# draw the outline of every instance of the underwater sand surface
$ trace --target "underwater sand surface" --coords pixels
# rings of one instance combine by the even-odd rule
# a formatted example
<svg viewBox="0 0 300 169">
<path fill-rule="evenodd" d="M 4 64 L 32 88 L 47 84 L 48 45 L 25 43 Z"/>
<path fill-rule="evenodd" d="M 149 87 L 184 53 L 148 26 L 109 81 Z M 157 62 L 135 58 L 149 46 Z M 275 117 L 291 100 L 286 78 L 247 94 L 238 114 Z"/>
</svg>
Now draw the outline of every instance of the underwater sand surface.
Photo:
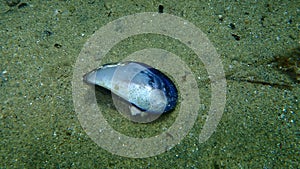
<svg viewBox="0 0 300 169">
<path fill-rule="evenodd" d="M 300 47 L 300 8 L 296 1 L 261 1 L 257 2 L 205 1 L 175 2 L 165 1 L 128 1 L 121 3 L 117 1 L 62 1 L 58 0 L 41 2 L 35 1 L 2 0 L 0 4 L 0 81 L 1 88 L 0 103 L 0 168 L 167 168 L 174 166 L 181 168 L 296 168 L 299 164 L 299 118 L 300 108 L 299 100 L 300 92 L 299 79 L 299 53 L 292 52 Z M 103 60 L 103 63 L 118 62 L 133 52 L 146 48 L 162 48 L 178 55 L 189 67 L 196 77 L 201 101 L 197 119 L 193 127 L 182 141 L 171 149 L 159 155 L 147 158 L 129 158 L 115 155 L 98 146 L 87 134 L 78 119 L 74 108 L 72 94 L 72 83 L 73 69 L 77 58 L 86 41 L 100 28 L 108 23 L 121 17 L 142 12 L 161 12 L 180 17 L 192 23 L 204 32 L 214 46 L 221 58 L 227 81 L 226 106 L 221 120 L 212 136 L 205 143 L 199 143 L 198 138 L 209 109 L 211 88 L 209 79 L 204 65 L 191 50 L 178 41 L 161 35 L 149 34 L 135 36 L 123 41 L 113 48 Z M 147 124 L 132 123 L 116 112 L 109 93 L 98 93 L 100 99 L 99 106 L 110 125 L 119 132 L 134 137 L 145 138 L 157 135 L 166 130 L 175 120 L 178 112 L 174 112 L 162 117 L 155 122 Z M 282 63 L 279 58 L 289 57 Z"/>
</svg>

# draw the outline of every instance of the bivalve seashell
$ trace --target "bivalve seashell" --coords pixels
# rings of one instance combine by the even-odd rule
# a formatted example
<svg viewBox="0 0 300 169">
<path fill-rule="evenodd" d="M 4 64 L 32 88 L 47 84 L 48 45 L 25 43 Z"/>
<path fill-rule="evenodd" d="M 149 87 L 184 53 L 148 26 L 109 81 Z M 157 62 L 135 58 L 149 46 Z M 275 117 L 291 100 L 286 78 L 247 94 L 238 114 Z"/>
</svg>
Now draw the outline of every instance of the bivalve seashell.
<svg viewBox="0 0 300 169">
<path fill-rule="evenodd" d="M 140 111 L 155 114 L 161 114 L 170 111 L 174 109 L 177 103 L 178 96 L 178 92 L 174 83 L 164 74 L 160 71 L 146 64 L 138 62 L 129 61 L 115 64 L 106 64 L 85 74 L 83 78 L 84 82 L 102 87 L 109 90 L 116 95 L 120 97 L 129 103 Z M 140 114 L 135 111 L 131 113 L 133 115 Z"/>
</svg>

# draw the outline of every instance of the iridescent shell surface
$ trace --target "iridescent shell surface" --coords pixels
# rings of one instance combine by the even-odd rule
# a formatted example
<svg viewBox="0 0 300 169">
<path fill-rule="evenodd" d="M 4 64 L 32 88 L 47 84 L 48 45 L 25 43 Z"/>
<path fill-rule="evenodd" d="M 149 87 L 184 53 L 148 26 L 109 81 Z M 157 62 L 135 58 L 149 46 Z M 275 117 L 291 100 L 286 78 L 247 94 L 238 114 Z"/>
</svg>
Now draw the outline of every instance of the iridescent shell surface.
<svg viewBox="0 0 300 169">
<path fill-rule="evenodd" d="M 156 114 L 161 114 L 170 111 L 176 107 L 178 96 L 178 92 L 173 82 L 164 74 L 158 70 L 150 66 L 143 63 L 137 62 L 128 61 L 115 64 L 106 64 L 84 75 L 83 79 L 86 83 L 99 86 L 109 90 L 116 95 L 120 97 L 126 101 L 140 110 L 144 112 Z"/>
</svg>

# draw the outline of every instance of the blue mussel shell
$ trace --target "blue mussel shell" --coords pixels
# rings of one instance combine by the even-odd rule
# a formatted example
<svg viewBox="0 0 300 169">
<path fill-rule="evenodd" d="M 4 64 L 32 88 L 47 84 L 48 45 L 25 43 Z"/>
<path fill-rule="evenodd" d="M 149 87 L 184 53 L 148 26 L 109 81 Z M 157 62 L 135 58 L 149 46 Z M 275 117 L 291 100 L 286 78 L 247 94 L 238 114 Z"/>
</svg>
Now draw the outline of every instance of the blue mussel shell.
<svg viewBox="0 0 300 169">
<path fill-rule="evenodd" d="M 143 63 L 137 62 L 128 61 L 115 64 L 106 64 L 84 75 L 83 79 L 86 83 L 99 86 L 109 90 L 116 95 L 120 97 L 126 101 L 140 110 L 144 112 L 155 114 L 161 114 L 169 111 L 175 108 L 177 102 L 178 96 L 178 92 L 173 82 L 164 74 L 158 70 L 150 66 Z"/>
</svg>

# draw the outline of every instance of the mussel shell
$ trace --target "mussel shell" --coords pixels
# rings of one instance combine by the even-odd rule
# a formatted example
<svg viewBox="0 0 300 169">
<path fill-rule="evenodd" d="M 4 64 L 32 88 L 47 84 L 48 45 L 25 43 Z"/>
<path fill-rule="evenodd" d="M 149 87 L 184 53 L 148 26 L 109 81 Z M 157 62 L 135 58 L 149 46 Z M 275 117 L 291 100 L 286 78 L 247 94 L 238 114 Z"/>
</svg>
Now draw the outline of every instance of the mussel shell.
<svg viewBox="0 0 300 169">
<path fill-rule="evenodd" d="M 106 64 L 84 75 L 83 79 L 86 83 L 99 86 L 109 90 L 113 93 L 139 109 L 144 112 L 156 114 L 161 114 L 169 111 L 175 108 L 177 102 L 178 96 L 178 92 L 173 82 L 164 74 L 158 70 L 144 63 L 128 61 L 115 64 Z"/>
</svg>

